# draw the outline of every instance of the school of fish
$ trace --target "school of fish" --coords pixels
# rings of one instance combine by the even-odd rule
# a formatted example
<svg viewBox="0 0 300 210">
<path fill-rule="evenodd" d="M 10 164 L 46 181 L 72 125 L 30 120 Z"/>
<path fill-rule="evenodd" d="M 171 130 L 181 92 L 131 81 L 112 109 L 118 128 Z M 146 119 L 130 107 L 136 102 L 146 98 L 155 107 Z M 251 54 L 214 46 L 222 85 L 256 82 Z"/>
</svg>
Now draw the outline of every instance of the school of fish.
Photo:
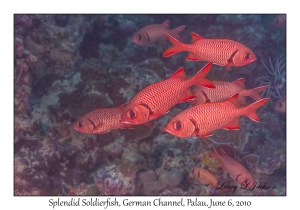
<svg viewBox="0 0 300 210">
<path fill-rule="evenodd" d="M 254 121 L 259 122 L 260 120 L 256 110 L 263 106 L 268 102 L 268 98 L 261 98 L 260 94 L 269 87 L 268 85 L 245 90 L 244 77 L 231 82 L 219 81 L 210 81 L 205 78 L 214 64 L 222 66 L 226 66 L 226 70 L 231 70 L 231 66 L 240 67 L 249 64 L 257 59 L 250 48 L 238 42 L 227 39 L 206 39 L 191 31 L 192 40 L 190 44 L 181 43 L 179 34 L 187 27 L 184 25 L 173 29 L 169 29 L 170 22 L 168 20 L 160 24 L 154 24 L 146 26 L 142 28 L 132 35 L 132 39 L 133 43 L 140 46 L 145 46 L 152 45 L 159 42 L 169 40 L 173 45 L 164 51 L 163 56 L 168 57 L 185 50 L 189 53 L 185 60 L 194 61 L 203 61 L 208 62 L 202 69 L 192 77 L 188 79 L 184 71 L 184 67 L 180 68 L 169 78 L 150 85 L 139 92 L 126 103 L 115 108 L 101 108 L 91 111 L 80 118 L 73 124 L 73 128 L 81 133 L 90 134 L 100 134 L 108 132 L 115 129 L 134 128 L 134 126 L 144 124 L 149 125 L 149 121 L 157 119 L 168 113 L 171 108 L 179 103 L 187 101 L 194 105 L 194 106 L 183 111 L 170 119 L 164 129 L 169 134 L 182 138 L 197 136 L 204 140 L 206 137 L 211 136 L 213 132 L 219 129 L 236 130 L 240 129 L 239 120 L 241 115 L 245 115 Z M 214 157 L 219 159 L 221 167 L 229 173 L 233 180 L 248 187 L 252 187 L 255 181 L 246 168 L 232 157 L 228 156 L 225 151 L 221 149 L 220 155 L 211 143 L 215 153 Z M 191 170 L 192 175 L 199 181 L 204 184 L 210 183 L 213 189 L 217 184 L 217 179 L 212 173 L 203 168 L 194 166 Z M 279 16 L 274 23 L 278 25 L 285 21 L 285 16 Z M 246 104 L 245 96 L 253 98 L 255 102 L 249 105 Z"/>
</svg>

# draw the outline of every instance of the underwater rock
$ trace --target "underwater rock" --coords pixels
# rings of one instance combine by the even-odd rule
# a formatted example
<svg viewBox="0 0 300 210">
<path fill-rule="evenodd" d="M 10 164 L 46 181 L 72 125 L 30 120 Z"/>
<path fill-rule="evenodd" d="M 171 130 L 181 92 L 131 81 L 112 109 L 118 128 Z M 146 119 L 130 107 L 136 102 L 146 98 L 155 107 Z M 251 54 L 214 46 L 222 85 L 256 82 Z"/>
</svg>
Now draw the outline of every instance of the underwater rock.
<svg viewBox="0 0 300 210">
<path fill-rule="evenodd" d="M 118 169 L 116 166 L 112 165 L 109 166 L 103 167 L 96 172 L 94 174 L 94 180 L 97 186 L 100 193 L 100 195 L 133 195 L 134 189 L 134 184 L 135 174 L 134 172 L 134 176 L 125 177 Z"/>
<path fill-rule="evenodd" d="M 146 172 L 141 172 L 138 176 L 138 180 L 136 186 L 138 194 L 139 193 L 141 193 L 147 195 L 157 195 L 162 191 L 168 187 L 176 187 L 181 183 L 183 179 L 183 175 L 181 171 L 179 169 L 175 168 L 174 168 L 170 171 L 166 170 L 162 168 L 158 168 L 155 170 L 155 174 L 152 170 L 150 170 Z"/>
</svg>

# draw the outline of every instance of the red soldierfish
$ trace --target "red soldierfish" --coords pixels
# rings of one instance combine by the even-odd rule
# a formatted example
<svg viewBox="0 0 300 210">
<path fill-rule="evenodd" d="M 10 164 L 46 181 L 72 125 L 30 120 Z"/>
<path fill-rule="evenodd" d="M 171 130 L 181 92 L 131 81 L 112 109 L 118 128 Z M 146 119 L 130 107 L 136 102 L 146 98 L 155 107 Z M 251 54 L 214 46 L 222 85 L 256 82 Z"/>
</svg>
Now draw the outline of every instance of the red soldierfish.
<svg viewBox="0 0 300 210">
<path fill-rule="evenodd" d="M 192 32 L 191 34 L 192 38 L 192 44 L 186 44 L 182 43 L 168 33 L 164 33 L 169 39 L 173 45 L 164 52 L 163 55 L 164 57 L 168 57 L 179 52 L 184 51 L 188 51 L 189 53 L 185 60 L 199 61 L 203 61 L 212 62 L 215 64 L 223 66 L 227 66 L 226 70 L 230 70 L 230 66 L 243 66 L 248 64 L 256 60 L 255 54 L 247 47 L 235 41 L 226 39 L 206 39 L 202 37 L 197 34 Z"/>
<path fill-rule="evenodd" d="M 214 81 L 212 81 L 216 88 L 212 89 L 213 88 L 198 87 L 194 87 L 192 91 L 196 97 L 196 99 L 189 102 L 195 105 L 210 102 L 220 102 L 224 101 L 228 99 L 232 96 L 237 93 L 239 93 L 239 102 L 242 106 L 246 106 L 246 103 L 245 96 L 249 96 L 253 98 L 253 99 L 257 101 L 261 99 L 260 93 L 269 87 L 268 86 L 268 85 L 255 88 L 251 89 L 243 89 L 245 88 L 244 81 L 244 77 L 239 79 L 232 82 Z"/>
<path fill-rule="evenodd" d="M 238 94 L 236 94 L 224 102 L 216 102 L 201 104 L 187 109 L 183 111 L 171 119 L 165 127 L 165 131 L 166 131 L 178 137 L 183 138 L 194 136 L 198 136 L 202 138 L 209 136 L 211 136 L 210 132 L 217 130 L 222 128 L 232 130 L 239 130 L 239 117 L 243 115 L 247 116 L 253 120 L 259 122 L 260 120 L 256 113 L 257 109 L 265 104 L 269 100 L 268 98 L 262 99 L 246 107 L 239 108 L 238 98 Z"/>
<path fill-rule="evenodd" d="M 161 24 L 152 24 L 145 27 L 137 31 L 132 37 L 132 41 L 136 43 L 138 45 L 151 45 L 159 41 L 167 41 L 167 37 L 163 34 L 166 33 L 170 34 L 180 40 L 180 38 L 179 33 L 184 30 L 186 26 L 184 25 L 171 30 L 169 28 L 169 22 L 168 20 Z"/>
<path fill-rule="evenodd" d="M 143 124 L 160 117 L 168 112 L 170 108 L 178 103 L 183 102 L 190 99 L 194 99 L 195 97 L 190 90 L 190 86 L 195 85 L 200 85 L 212 88 L 215 86 L 208 80 L 204 78 L 209 72 L 212 65 L 212 62 L 204 66 L 198 73 L 188 80 L 183 67 L 182 67 L 175 72 L 171 77 L 167 79 L 153 84 L 145 88 L 138 93 L 133 97 L 125 108 L 122 114 L 122 118 L 121 122 L 129 124 Z"/>
<path fill-rule="evenodd" d="M 197 180 L 206 185 L 209 186 L 214 189 L 215 187 L 216 189 L 217 185 L 218 181 L 217 181 L 216 177 L 207 170 L 203 168 L 198 167 L 194 167 L 190 169 L 193 175 Z"/>
<path fill-rule="evenodd" d="M 114 129 L 125 128 L 134 128 L 129 125 L 127 125 L 120 123 L 121 117 L 122 112 L 126 104 L 125 104 L 115 108 L 102 108 L 94 110 L 86 114 L 79 119 L 73 124 L 73 128 L 78 131 L 83 133 L 90 134 L 94 133 L 96 134 L 100 134 L 108 132 Z"/>
<path fill-rule="evenodd" d="M 214 147 L 213 148 L 215 151 L 217 157 L 221 163 L 220 162 L 220 166 L 230 174 L 230 176 L 244 187 L 250 187 L 250 188 L 254 186 L 254 180 L 250 173 L 249 173 L 247 169 L 238 162 L 230 157 L 222 150 L 222 155 L 221 155 L 216 151 Z"/>
</svg>

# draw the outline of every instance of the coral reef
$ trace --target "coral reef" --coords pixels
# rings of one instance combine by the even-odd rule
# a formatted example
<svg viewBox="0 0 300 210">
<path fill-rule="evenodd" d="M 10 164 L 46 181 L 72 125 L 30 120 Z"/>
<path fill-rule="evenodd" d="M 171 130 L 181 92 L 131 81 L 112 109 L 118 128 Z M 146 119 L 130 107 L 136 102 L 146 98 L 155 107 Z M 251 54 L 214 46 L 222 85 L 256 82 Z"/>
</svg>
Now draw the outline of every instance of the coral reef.
<svg viewBox="0 0 300 210">
<path fill-rule="evenodd" d="M 285 45 L 286 33 L 285 27 L 275 27 L 271 22 L 277 15 L 189 15 L 147 15 L 103 14 L 99 15 L 33 14 L 14 14 L 14 191 L 14 195 L 178 195 L 286 195 L 286 113 L 272 109 L 278 100 L 286 101 Z M 207 78 L 213 80 L 233 81 L 244 76 L 247 89 L 270 83 L 270 88 L 263 95 L 270 97 L 273 102 L 257 111 L 262 122 L 256 123 L 245 117 L 240 118 L 240 131 L 218 130 L 206 139 L 217 147 L 231 149 L 235 159 L 243 164 L 258 182 L 277 185 L 277 189 L 248 191 L 240 190 L 235 192 L 215 191 L 196 181 L 190 171 L 191 167 L 202 167 L 209 170 L 222 180 L 232 180 L 226 172 L 218 167 L 219 160 L 211 157 L 212 149 L 197 137 L 182 139 L 170 135 L 163 130 L 169 119 L 192 105 L 185 103 L 176 104 L 165 116 L 151 122 L 151 127 L 140 125 L 128 130 L 116 130 L 100 135 L 79 133 L 72 128 L 72 124 L 81 116 L 97 108 L 111 108 L 127 103 L 138 92 L 147 86 L 167 78 L 183 65 L 188 78 L 200 70 L 206 63 L 185 61 L 186 53 L 180 53 L 168 58 L 162 57 L 162 52 L 172 44 L 168 42 L 162 42 L 149 46 L 139 46 L 132 42 L 132 35 L 139 29 L 149 24 L 161 23 L 170 20 L 170 28 L 186 24 L 186 28 L 180 35 L 184 43 L 191 43 L 190 32 L 194 32 L 206 38 L 228 38 L 249 46 L 259 59 L 269 57 L 269 65 L 259 60 L 241 68 L 235 68 L 230 72 L 225 71 L 225 67 L 214 65 Z M 274 64 L 270 58 L 281 58 Z"/>
<path fill-rule="evenodd" d="M 175 188 L 176 187 L 181 183 L 183 179 L 183 175 L 181 171 L 176 168 L 174 168 L 170 171 L 168 171 L 162 168 L 158 168 L 154 171 L 150 170 L 146 172 L 141 172 L 138 177 L 137 186 L 138 194 L 140 190 L 140 192 L 145 195 L 156 195 L 163 191 L 164 190 L 169 187 Z"/>
</svg>

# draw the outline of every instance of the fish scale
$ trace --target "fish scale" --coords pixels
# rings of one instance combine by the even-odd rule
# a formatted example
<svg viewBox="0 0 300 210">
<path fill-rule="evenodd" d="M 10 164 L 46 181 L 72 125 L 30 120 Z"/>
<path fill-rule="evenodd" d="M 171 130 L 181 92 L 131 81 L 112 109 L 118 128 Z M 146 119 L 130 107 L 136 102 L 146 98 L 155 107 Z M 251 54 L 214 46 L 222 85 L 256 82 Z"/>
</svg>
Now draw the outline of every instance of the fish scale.
<svg viewBox="0 0 300 210">
<path fill-rule="evenodd" d="M 182 81 L 178 79 L 170 79 L 164 83 L 160 83 L 154 86 L 153 85 L 140 94 L 137 98 L 133 98 L 131 102 L 128 106 L 135 103 L 145 103 L 152 109 L 150 110 L 154 112 L 158 115 L 161 115 L 166 113 L 169 109 L 170 106 L 177 102 L 183 97 L 185 93 L 187 88 L 190 87 L 189 81 Z M 167 94 L 161 90 L 165 89 L 166 88 L 170 89 L 169 93 Z M 155 116 L 151 116 L 150 120 L 155 119 Z M 176 89 L 171 87 L 175 87 L 173 86 L 177 86 Z"/>
<path fill-rule="evenodd" d="M 249 96 L 253 98 L 253 99 L 257 101 L 261 99 L 260 93 L 269 87 L 268 86 L 268 85 L 255 88 L 251 89 L 244 89 L 244 80 L 245 79 L 241 78 L 232 82 L 214 81 L 211 82 L 217 87 L 213 89 L 209 89 L 204 87 L 195 87 L 193 88 L 193 92 L 196 97 L 196 99 L 192 101 L 189 102 L 193 104 L 194 105 L 201 104 L 207 102 L 221 102 L 226 100 L 232 96 L 237 93 L 239 93 L 239 102 L 242 106 L 246 106 L 245 96 Z"/>
<path fill-rule="evenodd" d="M 201 85 L 214 88 L 215 86 L 208 80 L 204 78 L 210 70 L 212 63 L 210 63 L 205 66 L 197 73 L 192 78 L 188 79 L 184 72 L 183 67 L 177 70 L 171 77 L 167 79 L 153 84 L 145 88 L 135 95 L 129 102 L 122 114 L 122 118 L 121 122 L 129 124 L 143 124 L 147 122 L 160 117 L 168 112 L 170 108 L 180 102 L 195 98 L 190 89 L 190 86 L 195 85 Z"/>
<path fill-rule="evenodd" d="M 179 52 L 184 51 L 188 51 L 189 53 L 185 60 L 203 61 L 212 62 L 215 64 L 223 66 L 227 66 L 226 70 L 230 70 L 230 66 L 243 66 L 248 64 L 256 60 L 255 54 L 247 47 L 242 44 L 232 40 L 226 39 L 206 39 L 192 32 L 191 34 L 192 38 L 192 44 L 186 44 L 182 43 L 170 34 L 166 33 L 165 34 L 173 45 L 164 51 L 163 56 L 168 57 Z"/>
<path fill-rule="evenodd" d="M 185 45 L 186 51 L 196 54 L 199 59 L 206 61 L 210 61 L 217 64 L 225 66 L 228 64 L 228 60 L 233 53 L 238 49 L 237 44 L 233 41 L 229 40 L 225 41 L 221 40 L 216 40 L 204 39 L 204 40 L 195 44 L 187 44 Z"/>
<path fill-rule="evenodd" d="M 73 128 L 78 131 L 84 133 L 95 133 L 99 134 L 111 131 L 111 130 L 121 128 L 131 128 L 131 126 L 120 123 L 122 111 L 126 105 L 121 105 L 121 106 L 114 108 L 102 108 L 94 110 L 86 114 L 80 118 L 73 124 Z"/>
<path fill-rule="evenodd" d="M 256 113 L 256 109 L 264 105 L 269 100 L 268 98 L 262 99 L 248 106 L 243 108 L 239 108 L 238 98 L 239 94 L 237 93 L 226 101 L 224 102 L 217 102 L 201 104 L 190 108 L 185 110 L 174 117 L 170 120 L 164 130 L 172 134 L 181 138 L 191 137 L 196 135 L 203 138 L 212 134 L 209 133 L 221 128 L 232 129 L 232 130 L 239 129 L 239 116 L 245 115 L 255 121 L 259 121 L 259 118 Z"/>
</svg>

